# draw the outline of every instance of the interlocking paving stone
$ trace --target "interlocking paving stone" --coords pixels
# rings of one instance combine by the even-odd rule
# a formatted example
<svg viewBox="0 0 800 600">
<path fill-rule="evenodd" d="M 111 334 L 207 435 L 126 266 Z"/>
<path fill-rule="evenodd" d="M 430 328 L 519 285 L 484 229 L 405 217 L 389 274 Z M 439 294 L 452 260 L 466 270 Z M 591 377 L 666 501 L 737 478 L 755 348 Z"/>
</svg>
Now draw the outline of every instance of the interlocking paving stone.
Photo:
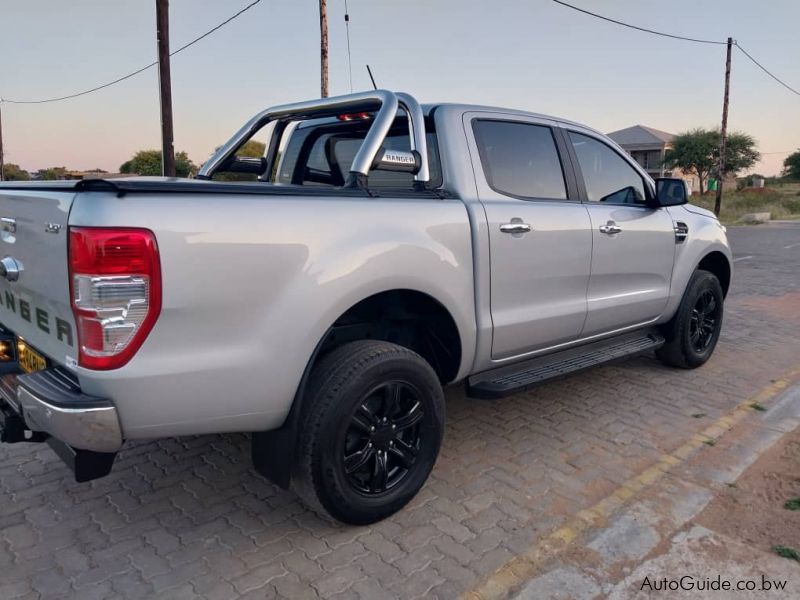
<svg viewBox="0 0 800 600">
<path fill-rule="evenodd" d="M 249 464 L 249 444 L 246 435 L 215 435 L 127 444 L 109 478 L 78 485 L 48 446 L 20 444 L 0 446 L 0 599 L 23 598 L 207 598 L 453 598 L 624 482 L 679 446 L 763 386 L 798 364 L 800 332 L 800 248 L 783 249 L 800 236 L 800 226 L 769 226 L 730 230 L 734 252 L 755 258 L 737 263 L 722 339 L 712 360 L 698 371 L 668 370 L 649 355 L 602 367 L 506 399 L 491 401 L 467 399 L 458 385 L 446 391 L 448 419 L 441 456 L 427 485 L 406 510 L 371 527 L 343 527 L 307 511 L 294 496 L 256 475 Z"/>
</svg>

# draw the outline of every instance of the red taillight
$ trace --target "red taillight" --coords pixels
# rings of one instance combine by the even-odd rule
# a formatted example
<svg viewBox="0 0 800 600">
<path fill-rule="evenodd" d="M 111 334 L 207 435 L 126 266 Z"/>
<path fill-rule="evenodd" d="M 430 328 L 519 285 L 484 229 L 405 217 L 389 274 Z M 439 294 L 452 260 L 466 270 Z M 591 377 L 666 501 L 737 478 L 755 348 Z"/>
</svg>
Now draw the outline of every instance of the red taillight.
<svg viewBox="0 0 800 600">
<path fill-rule="evenodd" d="M 161 280 L 159 254 L 154 234 L 150 230 L 121 228 L 70 228 L 69 243 L 70 286 L 72 298 L 72 307 L 77 326 L 79 350 L 79 365 L 88 369 L 105 370 L 118 368 L 127 363 L 139 349 L 157 320 L 161 307 Z"/>
<path fill-rule="evenodd" d="M 364 120 L 371 119 L 372 115 L 367 112 L 360 112 L 358 113 L 354 113 L 340 114 L 337 118 L 342 121 Z"/>
</svg>

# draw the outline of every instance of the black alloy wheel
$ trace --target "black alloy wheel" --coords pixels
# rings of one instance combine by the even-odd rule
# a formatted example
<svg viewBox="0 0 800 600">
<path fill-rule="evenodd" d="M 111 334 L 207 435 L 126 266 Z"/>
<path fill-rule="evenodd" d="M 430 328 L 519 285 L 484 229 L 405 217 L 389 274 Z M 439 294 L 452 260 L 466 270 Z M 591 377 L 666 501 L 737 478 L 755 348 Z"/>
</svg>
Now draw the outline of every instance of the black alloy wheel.
<svg viewBox="0 0 800 600">
<path fill-rule="evenodd" d="M 696 368 L 705 363 L 712 355 L 720 336 L 723 319 L 724 305 L 724 294 L 718 278 L 713 274 L 704 270 L 697 270 L 690 278 L 680 304 L 673 318 L 661 328 L 665 339 L 665 344 L 655 352 L 658 358 L 667 365 L 683 368 Z"/>
<path fill-rule="evenodd" d="M 717 303 L 712 290 L 707 289 L 699 295 L 692 310 L 689 322 L 689 336 L 692 347 L 697 353 L 702 353 L 707 350 L 714 338 L 721 310 L 721 306 Z"/>
<path fill-rule="evenodd" d="M 363 494 L 380 494 L 395 487 L 405 478 L 416 462 L 422 443 L 422 423 L 424 414 L 419 391 L 407 383 L 399 380 L 380 384 L 369 392 L 357 407 L 345 435 L 342 455 L 343 465 L 348 481 L 353 488 Z"/>
<path fill-rule="evenodd" d="M 437 458 L 444 431 L 444 397 L 439 378 L 427 361 L 410 349 L 389 342 L 366 340 L 347 343 L 326 354 L 313 369 L 304 400 L 301 431 L 292 482 L 296 491 L 307 505 L 320 514 L 328 514 L 345 523 L 364 525 L 388 517 L 408 503 L 425 483 Z"/>
</svg>

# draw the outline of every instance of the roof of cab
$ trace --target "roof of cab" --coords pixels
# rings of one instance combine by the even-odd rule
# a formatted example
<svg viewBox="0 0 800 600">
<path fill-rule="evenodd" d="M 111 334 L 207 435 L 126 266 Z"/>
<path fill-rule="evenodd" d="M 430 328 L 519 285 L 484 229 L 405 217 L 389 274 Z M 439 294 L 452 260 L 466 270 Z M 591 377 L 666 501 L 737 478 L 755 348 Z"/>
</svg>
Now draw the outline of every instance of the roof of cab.
<svg viewBox="0 0 800 600">
<path fill-rule="evenodd" d="M 517 109 L 484 105 L 453 103 L 427 103 L 422 105 L 424 113 L 428 115 L 435 109 L 462 113 L 469 112 L 486 112 L 501 113 L 516 116 L 524 116 L 550 120 L 563 124 L 576 127 L 594 132 L 605 137 L 607 136 L 598 130 L 581 123 L 555 116 Z"/>
</svg>

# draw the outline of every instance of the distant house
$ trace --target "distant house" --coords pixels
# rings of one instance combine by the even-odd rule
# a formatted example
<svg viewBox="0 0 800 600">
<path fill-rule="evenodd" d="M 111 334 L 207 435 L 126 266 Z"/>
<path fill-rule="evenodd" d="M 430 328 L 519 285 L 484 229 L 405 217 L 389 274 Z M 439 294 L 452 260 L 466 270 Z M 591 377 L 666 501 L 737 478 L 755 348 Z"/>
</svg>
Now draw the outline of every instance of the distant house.
<svg viewBox="0 0 800 600">
<path fill-rule="evenodd" d="M 642 125 L 637 125 L 609 133 L 608 136 L 631 155 L 634 160 L 654 178 L 661 177 L 678 177 L 683 178 L 692 192 L 699 192 L 699 178 L 693 173 L 685 174 L 679 171 L 673 171 L 665 168 L 663 163 L 667 150 L 671 149 L 675 135 L 664 131 Z"/>
<path fill-rule="evenodd" d="M 671 171 L 665 170 L 663 163 L 666 151 L 671 148 L 675 135 L 664 131 L 641 125 L 630 127 L 609 133 L 609 137 L 624 149 L 654 178 L 658 177 L 671 176 Z"/>
<path fill-rule="evenodd" d="M 651 177 L 678 177 L 684 179 L 693 193 L 698 193 L 700 189 L 699 177 L 694 173 L 684 173 L 679 170 L 666 169 L 663 165 L 664 158 L 667 150 L 671 149 L 675 135 L 658 129 L 641 125 L 637 125 L 609 133 L 608 136 L 631 155 L 634 160 L 647 171 Z M 724 190 L 736 190 L 736 179 L 735 174 L 726 176 L 723 187 Z"/>
</svg>

